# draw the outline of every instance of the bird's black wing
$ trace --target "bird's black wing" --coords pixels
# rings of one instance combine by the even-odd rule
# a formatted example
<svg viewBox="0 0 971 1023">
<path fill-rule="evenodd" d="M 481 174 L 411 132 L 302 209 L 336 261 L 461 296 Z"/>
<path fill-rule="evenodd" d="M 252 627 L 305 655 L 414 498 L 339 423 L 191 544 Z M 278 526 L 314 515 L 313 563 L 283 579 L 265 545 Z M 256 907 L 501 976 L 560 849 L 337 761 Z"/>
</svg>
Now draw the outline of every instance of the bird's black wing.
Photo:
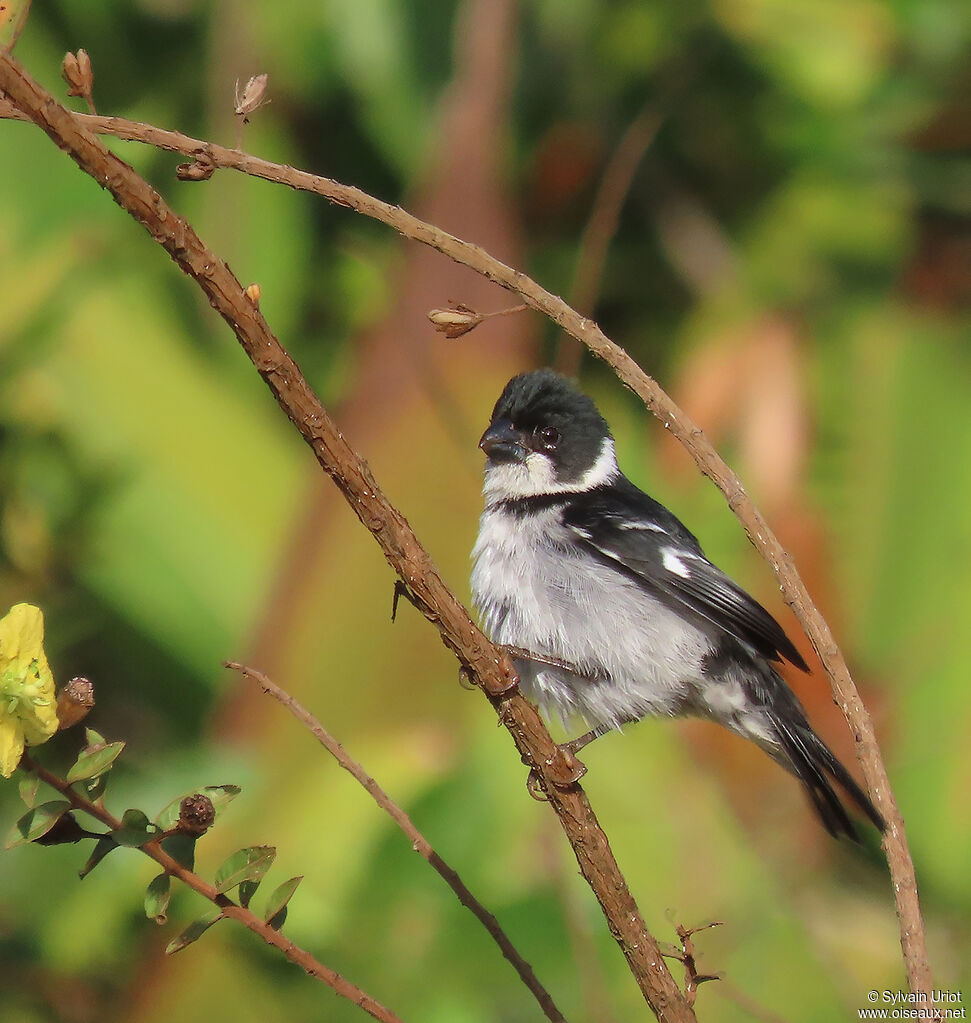
<svg viewBox="0 0 971 1023">
<path fill-rule="evenodd" d="M 563 510 L 563 521 L 581 543 L 603 560 L 626 572 L 645 588 L 684 605 L 755 650 L 769 661 L 788 660 L 806 672 L 809 667 L 775 619 L 757 602 L 705 557 L 697 540 L 674 515 L 624 478 L 610 485 L 577 495 Z"/>
</svg>

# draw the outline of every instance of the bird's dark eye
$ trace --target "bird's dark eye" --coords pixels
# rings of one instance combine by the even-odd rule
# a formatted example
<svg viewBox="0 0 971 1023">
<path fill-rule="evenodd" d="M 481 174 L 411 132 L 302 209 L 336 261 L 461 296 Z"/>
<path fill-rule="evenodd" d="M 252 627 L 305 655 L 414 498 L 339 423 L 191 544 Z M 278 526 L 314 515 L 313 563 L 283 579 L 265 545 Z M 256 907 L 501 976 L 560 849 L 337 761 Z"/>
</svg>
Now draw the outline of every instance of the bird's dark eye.
<svg viewBox="0 0 971 1023">
<path fill-rule="evenodd" d="M 535 436 L 541 447 L 550 451 L 556 448 L 560 440 L 560 432 L 554 427 L 546 427 L 537 429 Z"/>
</svg>

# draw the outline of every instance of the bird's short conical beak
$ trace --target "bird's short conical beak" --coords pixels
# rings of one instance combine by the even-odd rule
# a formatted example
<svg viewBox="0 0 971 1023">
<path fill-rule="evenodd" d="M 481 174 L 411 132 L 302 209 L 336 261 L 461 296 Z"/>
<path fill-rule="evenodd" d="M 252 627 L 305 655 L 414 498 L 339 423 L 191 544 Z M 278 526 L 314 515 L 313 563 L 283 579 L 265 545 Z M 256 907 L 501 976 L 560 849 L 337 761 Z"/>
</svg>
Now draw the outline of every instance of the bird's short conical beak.
<svg viewBox="0 0 971 1023">
<path fill-rule="evenodd" d="M 512 423 L 505 418 L 492 422 L 479 441 L 479 446 L 492 462 L 524 462 L 528 452 L 522 442 L 521 435 L 513 427 Z"/>
</svg>

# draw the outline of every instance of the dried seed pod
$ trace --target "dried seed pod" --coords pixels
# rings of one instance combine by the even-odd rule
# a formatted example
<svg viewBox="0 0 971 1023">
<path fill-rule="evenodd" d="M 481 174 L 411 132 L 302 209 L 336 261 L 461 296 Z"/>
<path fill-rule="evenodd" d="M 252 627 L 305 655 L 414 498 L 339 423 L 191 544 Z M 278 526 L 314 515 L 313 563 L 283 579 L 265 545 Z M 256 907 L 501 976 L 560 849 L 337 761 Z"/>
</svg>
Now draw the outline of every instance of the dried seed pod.
<svg viewBox="0 0 971 1023">
<path fill-rule="evenodd" d="M 465 305 L 459 305 L 454 308 L 448 309 L 431 309 L 427 315 L 435 330 L 444 334 L 449 339 L 458 338 L 478 326 L 482 322 L 483 316 Z"/>
<path fill-rule="evenodd" d="M 95 705 L 94 687 L 89 679 L 82 677 L 75 677 L 68 681 L 60 690 L 57 695 L 56 712 L 60 729 L 65 729 L 71 727 L 81 721 Z"/>
<path fill-rule="evenodd" d="M 268 83 L 268 75 L 264 73 L 250 78 L 240 94 L 239 83 L 236 83 L 235 102 L 235 112 L 237 116 L 245 117 L 261 107 L 266 101 L 266 94 Z"/>
<path fill-rule="evenodd" d="M 206 832 L 212 825 L 215 819 L 215 810 L 211 799 L 206 795 L 198 793 L 185 797 L 180 803 L 180 814 L 175 826 L 176 830 L 185 834 L 200 835 Z"/>
</svg>

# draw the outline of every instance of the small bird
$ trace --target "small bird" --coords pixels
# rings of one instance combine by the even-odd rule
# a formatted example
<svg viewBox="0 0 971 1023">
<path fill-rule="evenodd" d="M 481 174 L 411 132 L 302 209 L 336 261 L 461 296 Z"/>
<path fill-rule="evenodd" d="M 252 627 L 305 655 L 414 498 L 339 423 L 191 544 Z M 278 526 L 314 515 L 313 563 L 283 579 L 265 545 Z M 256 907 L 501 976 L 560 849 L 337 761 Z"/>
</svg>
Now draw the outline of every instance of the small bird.
<svg viewBox="0 0 971 1023">
<path fill-rule="evenodd" d="M 835 781 L 880 831 L 885 821 L 843 765 L 813 731 L 798 700 L 771 664 L 785 659 L 807 672 L 807 665 L 779 624 L 764 608 L 706 558 L 695 536 L 666 508 L 633 485 L 620 471 L 610 430 L 592 400 L 555 372 L 542 370 L 516 375 L 503 390 L 478 446 L 487 454 L 484 479 L 485 506 L 473 555 L 472 594 L 491 640 L 510 649 L 523 691 L 550 717 L 582 719 L 591 730 L 562 746 L 574 753 L 602 734 L 647 716 L 697 716 L 710 719 L 754 742 L 799 779 L 829 833 L 857 839 L 856 829 L 831 783 Z"/>
</svg>

